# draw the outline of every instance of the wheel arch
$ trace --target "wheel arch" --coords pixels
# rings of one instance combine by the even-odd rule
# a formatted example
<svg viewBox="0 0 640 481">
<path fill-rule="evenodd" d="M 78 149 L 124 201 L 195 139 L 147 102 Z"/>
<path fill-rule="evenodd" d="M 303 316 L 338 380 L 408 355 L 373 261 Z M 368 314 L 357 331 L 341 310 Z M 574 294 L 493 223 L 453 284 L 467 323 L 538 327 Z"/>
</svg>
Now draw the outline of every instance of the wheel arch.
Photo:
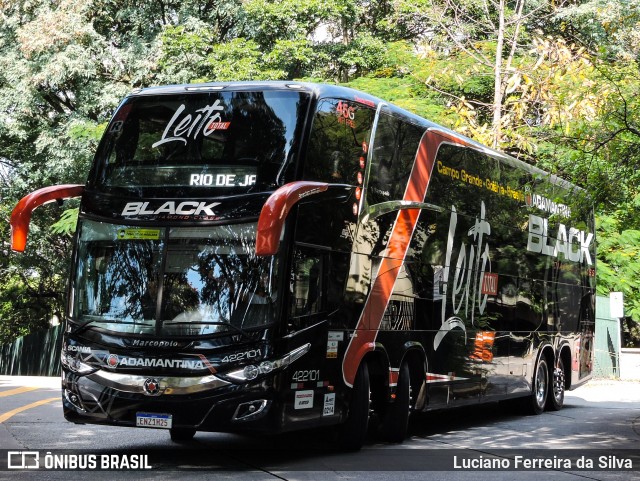
<svg viewBox="0 0 640 481">
<path fill-rule="evenodd" d="M 366 362 L 369 372 L 369 378 L 372 402 L 373 401 L 375 405 L 375 401 L 386 399 L 389 393 L 389 382 L 390 362 L 388 354 L 386 350 L 382 344 L 376 343 L 375 348 L 365 354 L 360 362 Z"/>
<path fill-rule="evenodd" d="M 571 350 L 570 345 L 567 343 L 560 348 L 559 353 L 557 359 L 560 359 L 562 361 L 563 365 L 565 380 L 565 389 L 569 390 L 571 383 Z M 557 362 L 554 362 L 554 366 L 556 366 Z"/>
<path fill-rule="evenodd" d="M 551 344 L 546 343 L 541 346 L 538 353 L 533 369 L 531 377 L 531 384 L 533 389 L 536 367 L 540 359 L 544 358 L 547 364 L 547 369 L 553 369 L 556 363 L 556 356 L 554 348 Z M 552 371 L 548 371 L 548 375 L 550 375 Z"/>
<path fill-rule="evenodd" d="M 428 362 L 426 352 L 421 343 L 415 342 L 407 342 L 404 346 L 404 353 L 400 364 L 407 362 L 409 369 L 410 383 L 413 388 L 413 391 L 411 401 L 412 408 L 415 407 L 416 398 L 418 394 L 423 388 L 423 386 L 426 382 L 426 375 L 428 366 Z"/>
</svg>

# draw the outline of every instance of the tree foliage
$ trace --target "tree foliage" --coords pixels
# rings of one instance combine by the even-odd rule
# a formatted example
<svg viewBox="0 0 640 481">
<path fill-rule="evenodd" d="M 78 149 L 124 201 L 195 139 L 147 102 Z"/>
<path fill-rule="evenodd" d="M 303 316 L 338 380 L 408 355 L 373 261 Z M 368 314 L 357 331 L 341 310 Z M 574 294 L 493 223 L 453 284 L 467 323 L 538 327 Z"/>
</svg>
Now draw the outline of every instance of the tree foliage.
<svg viewBox="0 0 640 481">
<path fill-rule="evenodd" d="M 94 151 L 111 113 L 130 89 L 151 85 L 206 81 L 300 79 L 345 83 L 383 98 L 575 182 L 588 190 L 594 199 L 599 217 L 598 291 L 622 290 L 633 319 L 640 320 L 640 296 L 636 261 L 640 227 L 639 157 L 640 143 L 638 48 L 640 0 L 581 0 L 550 2 L 539 0 L 327 0 L 259 0 L 43 0 L 0 0 L 0 214 L 4 221 L 0 226 L 0 342 L 46 324 L 52 314 L 63 311 L 74 211 L 52 205 L 35 211 L 27 253 L 20 256 L 9 253 L 8 219 L 13 205 L 25 194 L 40 187 L 62 183 L 83 183 Z"/>
</svg>

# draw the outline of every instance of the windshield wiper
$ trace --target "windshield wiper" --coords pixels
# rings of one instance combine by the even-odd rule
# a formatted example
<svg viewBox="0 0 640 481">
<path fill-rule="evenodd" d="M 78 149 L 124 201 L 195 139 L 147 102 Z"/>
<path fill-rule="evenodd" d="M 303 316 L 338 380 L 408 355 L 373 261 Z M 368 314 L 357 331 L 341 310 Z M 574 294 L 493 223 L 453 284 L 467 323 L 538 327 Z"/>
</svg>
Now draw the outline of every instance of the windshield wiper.
<svg viewBox="0 0 640 481">
<path fill-rule="evenodd" d="M 99 323 L 105 323 L 107 322 L 112 323 L 116 323 L 121 325 L 130 326 L 141 326 L 152 327 L 154 324 L 135 322 L 123 322 L 112 319 L 96 318 L 88 321 L 80 325 L 75 329 L 70 332 L 70 334 L 78 334 L 84 331 L 89 328 L 92 324 Z"/>
<path fill-rule="evenodd" d="M 165 326 L 192 325 L 217 325 L 229 327 L 242 335 L 246 338 L 252 339 L 251 334 L 239 327 L 229 322 L 223 321 L 179 321 L 175 322 L 167 321 L 162 324 Z"/>
</svg>

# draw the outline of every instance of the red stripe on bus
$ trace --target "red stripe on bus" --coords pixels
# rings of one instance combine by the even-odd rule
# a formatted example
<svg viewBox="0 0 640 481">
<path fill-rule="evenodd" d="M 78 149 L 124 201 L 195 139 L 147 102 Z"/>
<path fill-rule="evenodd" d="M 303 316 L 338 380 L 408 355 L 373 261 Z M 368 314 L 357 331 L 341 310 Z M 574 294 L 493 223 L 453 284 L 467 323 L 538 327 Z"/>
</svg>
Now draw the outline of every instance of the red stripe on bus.
<svg viewBox="0 0 640 481">
<path fill-rule="evenodd" d="M 358 367 L 364 355 L 375 348 L 375 341 L 395 283 L 407 252 L 421 209 L 406 209 L 399 211 L 389 240 L 386 253 L 382 260 L 371 290 L 368 296 L 357 324 L 356 330 L 346 350 L 343 362 L 343 379 L 348 386 L 353 386 Z M 427 130 L 421 140 L 404 195 L 403 201 L 423 202 L 425 198 L 434 165 L 436 152 L 441 143 L 447 141 L 461 145 L 471 145 L 456 136 L 440 130 Z"/>
</svg>

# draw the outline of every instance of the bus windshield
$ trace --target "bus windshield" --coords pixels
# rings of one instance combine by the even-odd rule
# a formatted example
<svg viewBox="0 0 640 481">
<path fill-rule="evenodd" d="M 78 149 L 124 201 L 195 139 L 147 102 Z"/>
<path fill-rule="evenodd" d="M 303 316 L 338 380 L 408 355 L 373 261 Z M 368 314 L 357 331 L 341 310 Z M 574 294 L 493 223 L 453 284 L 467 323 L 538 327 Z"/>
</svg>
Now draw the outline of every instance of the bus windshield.
<svg viewBox="0 0 640 481">
<path fill-rule="evenodd" d="M 107 128 L 96 157 L 95 170 L 90 177 L 90 184 L 104 192 L 117 193 L 134 192 L 138 194 L 148 191 L 155 195 L 187 195 L 204 196 L 237 194 L 269 190 L 285 181 L 286 177 L 293 174 L 294 158 L 308 103 L 308 94 L 296 91 L 265 90 L 258 92 L 237 91 L 189 92 L 174 94 L 131 96 L 121 105 Z"/>
<path fill-rule="evenodd" d="M 89 325 L 116 332 L 155 336 L 197 336 L 262 327 L 274 321 L 276 292 L 274 285 L 277 273 L 275 258 L 255 256 L 255 223 L 198 228 L 145 228 L 96 222 L 84 219 L 79 222 L 78 254 L 73 291 L 73 320 L 78 326 Z"/>
</svg>

